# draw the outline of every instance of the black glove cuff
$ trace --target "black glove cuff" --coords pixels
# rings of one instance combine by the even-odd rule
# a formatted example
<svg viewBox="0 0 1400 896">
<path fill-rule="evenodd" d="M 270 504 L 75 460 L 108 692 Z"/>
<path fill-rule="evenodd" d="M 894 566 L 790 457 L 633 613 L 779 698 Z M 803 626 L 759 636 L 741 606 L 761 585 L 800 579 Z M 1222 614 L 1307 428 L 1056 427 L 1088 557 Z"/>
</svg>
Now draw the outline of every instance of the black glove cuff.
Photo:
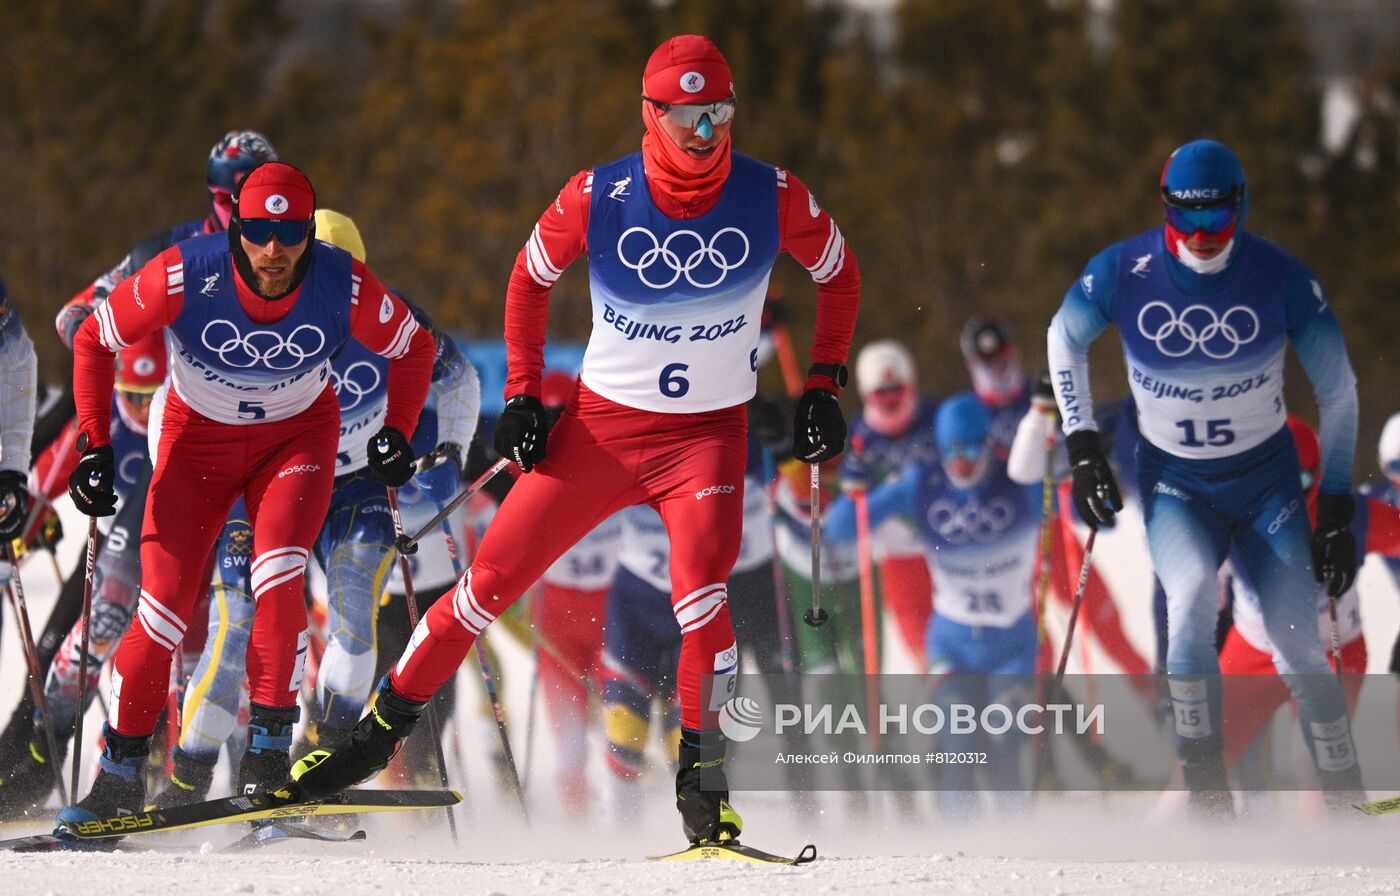
<svg viewBox="0 0 1400 896">
<path fill-rule="evenodd" d="M 1354 507 L 1354 501 L 1351 495 L 1320 495 L 1317 504 L 1317 530 L 1323 532 L 1341 529 L 1349 526 L 1353 517 Z"/>
<path fill-rule="evenodd" d="M 1104 455 L 1099 434 L 1096 430 L 1083 429 L 1070 433 L 1066 438 L 1066 447 L 1071 466 L 1078 466 L 1081 461 L 1099 460 L 1103 459 Z"/>
</svg>

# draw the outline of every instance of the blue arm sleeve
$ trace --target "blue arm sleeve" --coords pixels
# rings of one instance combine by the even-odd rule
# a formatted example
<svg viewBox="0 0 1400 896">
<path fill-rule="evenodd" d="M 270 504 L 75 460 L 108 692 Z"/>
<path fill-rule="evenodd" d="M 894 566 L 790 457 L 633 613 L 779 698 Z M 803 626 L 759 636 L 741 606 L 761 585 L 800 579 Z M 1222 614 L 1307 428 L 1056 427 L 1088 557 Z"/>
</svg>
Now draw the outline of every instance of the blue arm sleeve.
<svg viewBox="0 0 1400 896">
<path fill-rule="evenodd" d="M 1356 443 L 1359 409 L 1355 376 L 1350 364 L 1341 330 L 1318 281 L 1301 263 L 1292 277 L 1287 294 L 1288 330 L 1299 359 L 1311 383 L 1319 408 L 1320 425 L 1318 433 L 1322 456 L 1320 490 L 1325 495 L 1349 495 Z"/>
<path fill-rule="evenodd" d="M 917 466 L 908 466 L 897 477 L 887 480 L 868 493 L 867 502 L 870 526 L 874 529 L 890 517 L 903 513 L 911 515 L 919 476 Z M 842 495 L 833 504 L 822 520 L 824 538 L 833 542 L 847 543 L 857 539 L 855 503 L 849 495 Z"/>
<path fill-rule="evenodd" d="M 1061 307 L 1052 320 L 1047 336 L 1047 356 L 1065 434 L 1084 429 L 1098 429 L 1093 412 L 1093 402 L 1090 389 L 1088 355 L 1090 345 L 1111 322 L 1113 296 L 1116 286 L 1118 252 L 1116 245 L 1096 255 L 1066 293 Z"/>
<path fill-rule="evenodd" d="M 427 314 L 421 309 L 404 299 L 421 326 L 427 329 L 434 340 L 436 347 L 431 383 L 431 392 L 434 398 L 438 417 L 438 443 L 455 443 L 465 451 L 472 439 L 480 413 L 481 391 L 477 372 L 450 336 L 439 329 Z"/>
</svg>

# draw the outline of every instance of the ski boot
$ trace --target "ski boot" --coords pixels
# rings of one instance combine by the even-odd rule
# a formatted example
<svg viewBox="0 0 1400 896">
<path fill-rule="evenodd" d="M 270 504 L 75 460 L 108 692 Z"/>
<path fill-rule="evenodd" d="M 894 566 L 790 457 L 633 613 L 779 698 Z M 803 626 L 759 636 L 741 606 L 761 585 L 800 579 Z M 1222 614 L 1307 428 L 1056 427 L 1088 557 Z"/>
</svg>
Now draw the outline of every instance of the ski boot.
<svg viewBox="0 0 1400 896">
<path fill-rule="evenodd" d="M 287 781 L 291 770 L 289 751 L 292 745 L 292 731 L 299 713 L 298 707 L 272 707 L 254 703 L 250 705 L 251 716 L 248 728 L 248 747 L 241 761 L 238 778 L 238 792 L 246 794 L 254 791 L 275 789 Z"/>
<path fill-rule="evenodd" d="M 169 809 L 207 800 L 217 760 L 204 760 L 187 753 L 177 746 L 174 752 L 174 769 L 167 784 L 151 801 L 151 809 Z"/>
<path fill-rule="evenodd" d="M 1207 821 L 1220 821 L 1233 819 L 1235 815 L 1233 794 L 1230 788 L 1223 758 L 1223 740 L 1218 737 L 1181 739 L 1179 749 L 1184 782 L 1189 792 L 1188 805 L 1196 816 Z"/>
<path fill-rule="evenodd" d="M 149 754 L 151 736 L 129 737 L 119 733 L 108 723 L 104 723 L 103 732 L 104 747 L 100 759 L 100 769 L 87 796 L 75 804 L 65 807 L 58 813 L 55 835 L 61 837 L 69 836 L 66 825 L 91 823 L 118 816 L 140 813 L 145 803 L 145 785 L 144 774 Z"/>
<path fill-rule="evenodd" d="M 14 764 L 6 767 L 4 779 L 0 779 L 0 819 L 15 820 L 32 817 L 43 812 L 42 807 L 54 785 L 54 771 L 46 750 L 36 741 L 30 741 L 25 752 L 18 756 Z M 56 762 L 62 766 L 64 755 L 61 751 Z"/>
<path fill-rule="evenodd" d="M 679 768 L 676 780 L 677 807 L 682 817 L 684 831 L 691 844 L 716 843 L 737 840 L 742 830 L 742 820 L 728 803 L 729 795 L 723 768 L 726 740 L 718 730 L 702 732 L 683 729 L 679 747 Z"/>
<path fill-rule="evenodd" d="M 304 799 L 322 799 L 368 779 L 386 768 L 416 724 L 426 704 L 407 700 L 393 691 L 386 676 L 380 683 L 374 705 L 352 730 L 348 742 L 335 751 L 315 750 L 292 766 L 291 775 L 295 791 Z"/>
</svg>

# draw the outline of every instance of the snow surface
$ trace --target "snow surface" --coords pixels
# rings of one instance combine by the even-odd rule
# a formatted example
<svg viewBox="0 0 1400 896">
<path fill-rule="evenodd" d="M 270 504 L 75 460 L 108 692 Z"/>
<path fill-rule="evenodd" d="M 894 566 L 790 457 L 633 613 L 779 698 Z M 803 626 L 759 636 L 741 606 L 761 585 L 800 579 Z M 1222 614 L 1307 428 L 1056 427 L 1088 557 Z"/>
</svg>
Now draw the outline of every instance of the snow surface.
<svg viewBox="0 0 1400 896">
<path fill-rule="evenodd" d="M 536 737 L 531 806 L 533 826 L 527 829 L 509 792 L 492 779 L 485 757 L 496 736 L 494 724 L 477 718 L 448 730 L 463 759 L 452 762 L 452 781 L 468 798 L 456 811 L 461 840 L 454 844 L 440 811 L 366 817 L 369 841 L 358 844 L 280 844 L 235 856 L 216 852 L 244 832 L 236 827 L 211 827 L 151 840 L 189 852 L 0 854 L 0 890 L 5 894 L 195 893 L 200 894 L 460 894 L 693 892 L 697 885 L 725 892 L 802 893 L 825 892 L 1027 894 L 1115 893 L 1312 894 L 1400 893 L 1400 816 L 1323 821 L 1302 809 L 1295 794 L 1274 794 L 1261 816 L 1224 827 L 1204 826 L 1182 815 L 1178 800 L 1143 794 L 1055 796 L 1021 814 L 959 825 L 937 814 L 930 794 L 918 794 L 911 816 L 881 793 L 862 812 L 846 794 L 822 794 L 819 814 L 795 816 L 784 793 L 735 793 L 751 845 L 791 854 L 810 841 L 819 847 L 818 863 L 801 868 L 711 863 L 653 863 L 641 859 L 683 847 L 666 773 L 657 771 L 625 803 L 610 784 L 597 739 L 589 746 L 595 813 L 585 818 L 565 817 L 549 794 L 553 752 L 545 734 Z M 1142 652 L 1150 647 L 1151 622 L 1145 599 L 1151 584 L 1139 528 L 1129 525 L 1102 538 L 1095 557 L 1119 597 L 1128 632 Z M 1362 602 L 1373 672 L 1383 669 L 1400 615 L 1395 588 L 1373 560 L 1362 573 Z M 502 633 L 493 639 L 505 670 L 504 694 L 517 760 L 523 762 L 530 673 L 528 654 Z M 0 722 L 9 713 L 23 685 L 22 661 L 8 617 L 0 647 Z M 47 558 L 40 556 L 22 569 L 34 625 L 40 627 L 57 590 Z M 77 563 L 84 522 L 65 511 L 67 538 L 59 554 L 65 571 Z M 21 836 L 43 826 L 0 827 L 0 837 Z M 479 678 L 468 665 L 458 683 L 479 690 Z M 1107 662 L 1092 649 L 1087 660 L 1097 671 L 1107 671 Z M 889 662 L 894 671 L 912 671 L 896 652 Z M 620 806 L 634 804 L 643 808 L 623 820 Z M 90 733 L 101 728 L 96 710 L 87 718 Z"/>
</svg>

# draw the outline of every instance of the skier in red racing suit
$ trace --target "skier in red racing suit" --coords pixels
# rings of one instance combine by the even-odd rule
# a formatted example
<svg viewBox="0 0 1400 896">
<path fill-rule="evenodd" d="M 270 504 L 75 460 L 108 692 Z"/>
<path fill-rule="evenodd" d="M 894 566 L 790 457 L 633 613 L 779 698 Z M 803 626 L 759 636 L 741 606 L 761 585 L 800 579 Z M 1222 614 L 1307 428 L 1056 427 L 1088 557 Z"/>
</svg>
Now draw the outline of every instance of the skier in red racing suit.
<svg viewBox="0 0 1400 896">
<path fill-rule="evenodd" d="M 759 323 L 773 262 L 785 250 L 808 270 L 817 284 L 818 302 L 812 365 L 797 410 L 794 453 L 813 465 L 842 451 L 847 430 L 837 400 L 859 303 L 859 269 L 838 227 L 794 175 L 730 150 L 735 98 L 729 65 L 709 39 L 688 35 L 670 39 L 654 51 L 645 69 L 641 107 L 646 130 L 640 152 L 575 175 L 545 211 L 515 263 L 506 297 L 505 330 L 509 367 L 506 407 L 495 428 L 495 447 L 525 472 L 498 510 L 473 563 L 452 594 L 429 611 L 347 747 L 298 763 L 296 784 L 307 797 L 335 792 L 383 768 L 434 692 L 453 674 L 479 633 L 526 590 L 558 556 L 603 519 L 630 505 L 649 504 L 660 513 L 671 542 L 672 607 L 683 638 L 677 677 L 683 728 L 676 796 L 686 833 L 694 843 L 738 837 L 740 818 L 729 806 L 717 712 L 729 697 L 738 663 L 725 586 L 740 547 L 746 444 L 745 403 L 755 394 Z M 548 298 L 563 269 L 587 252 L 594 322 L 577 389 L 551 432 L 540 397 Z"/>
<path fill-rule="evenodd" d="M 166 403 L 142 531 L 142 584 L 135 621 L 113 660 L 111 715 L 106 725 L 99 773 L 87 797 L 59 813 L 60 824 L 90 821 L 142 809 L 148 745 L 166 697 L 172 654 L 186 634 L 210 551 L 232 504 L 244 495 L 253 528 L 252 590 L 257 607 L 247 658 L 252 720 L 239 783 L 245 787 L 284 781 L 307 640 L 302 578 L 310 547 L 327 513 L 339 433 L 339 408 L 329 381 L 330 357 L 351 337 L 390 360 L 386 425 L 369 442 L 369 468 L 380 481 L 397 487 L 411 477 L 413 457 L 405 434 L 413 431 L 428 389 L 435 347 L 432 338 L 366 267 L 347 253 L 314 238 L 315 193 L 302 171 L 278 161 L 254 168 L 237 187 L 229 231 L 191 238 L 163 251 L 127 280 L 82 325 L 75 340 L 74 385 L 83 455 L 69 482 L 77 509 L 92 517 L 113 513 L 113 460 L 108 438 L 115 352 L 162 327 L 169 341 L 172 386 Z"/>
</svg>

